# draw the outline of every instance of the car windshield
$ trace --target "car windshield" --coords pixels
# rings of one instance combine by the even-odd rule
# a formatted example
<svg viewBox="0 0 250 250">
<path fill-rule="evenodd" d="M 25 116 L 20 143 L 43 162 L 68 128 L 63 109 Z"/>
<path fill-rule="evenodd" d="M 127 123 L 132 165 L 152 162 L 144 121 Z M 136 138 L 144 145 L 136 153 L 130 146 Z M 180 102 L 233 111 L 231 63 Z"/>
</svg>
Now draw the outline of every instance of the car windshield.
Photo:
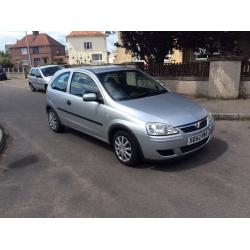
<svg viewBox="0 0 250 250">
<path fill-rule="evenodd" d="M 61 69 L 63 68 L 59 66 L 52 66 L 54 67 L 49 67 L 41 69 L 42 72 L 45 77 L 52 76 L 56 73 L 54 72 L 56 72 Z"/>
<path fill-rule="evenodd" d="M 100 81 L 110 96 L 115 100 L 120 101 L 133 99 L 140 98 L 165 93 L 168 91 L 154 80 L 149 77 L 145 74 L 137 70 L 121 70 L 123 71 L 118 71 L 101 73 L 97 74 Z"/>
</svg>

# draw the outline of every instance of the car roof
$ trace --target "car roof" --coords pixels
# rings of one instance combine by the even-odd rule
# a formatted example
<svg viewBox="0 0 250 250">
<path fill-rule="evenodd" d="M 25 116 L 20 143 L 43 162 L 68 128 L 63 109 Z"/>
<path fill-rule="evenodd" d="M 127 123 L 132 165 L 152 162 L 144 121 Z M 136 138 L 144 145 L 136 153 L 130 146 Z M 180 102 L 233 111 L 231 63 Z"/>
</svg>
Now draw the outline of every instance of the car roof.
<svg viewBox="0 0 250 250">
<path fill-rule="evenodd" d="M 133 66 L 125 66 L 113 65 L 109 65 L 107 66 L 89 66 L 77 68 L 73 68 L 71 69 L 77 70 L 81 69 L 88 70 L 96 74 L 103 73 L 118 71 L 135 70 L 137 69 Z"/>
<path fill-rule="evenodd" d="M 38 69 L 42 69 L 52 67 L 58 66 L 56 67 L 62 67 L 58 65 L 45 65 L 43 66 L 33 67 L 31 68 Z"/>
</svg>

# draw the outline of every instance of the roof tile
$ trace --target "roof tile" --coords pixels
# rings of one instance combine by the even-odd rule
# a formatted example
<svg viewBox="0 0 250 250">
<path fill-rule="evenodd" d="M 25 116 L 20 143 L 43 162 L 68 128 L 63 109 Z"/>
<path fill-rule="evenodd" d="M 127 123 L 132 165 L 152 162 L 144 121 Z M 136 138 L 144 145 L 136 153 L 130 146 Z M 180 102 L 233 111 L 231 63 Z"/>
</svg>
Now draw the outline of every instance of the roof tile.
<svg viewBox="0 0 250 250">
<path fill-rule="evenodd" d="M 106 35 L 102 32 L 98 31 L 73 31 L 66 37 L 74 37 L 89 36 L 104 36 Z"/>
<path fill-rule="evenodd" d="M 48 35 L 49 34 L 44 33 L 40 33 L 37 35 L 30 34 L 28 35 L 27 36 L 28 43 L 30 47 L 48 46 L 65 46 L 63 45 Z M 21 40 L 17 40 L 16 44 L 11 47 L 14 48 L 27 47 L 26 38 L 26 36 L 24 36 Z"/>
</svg>

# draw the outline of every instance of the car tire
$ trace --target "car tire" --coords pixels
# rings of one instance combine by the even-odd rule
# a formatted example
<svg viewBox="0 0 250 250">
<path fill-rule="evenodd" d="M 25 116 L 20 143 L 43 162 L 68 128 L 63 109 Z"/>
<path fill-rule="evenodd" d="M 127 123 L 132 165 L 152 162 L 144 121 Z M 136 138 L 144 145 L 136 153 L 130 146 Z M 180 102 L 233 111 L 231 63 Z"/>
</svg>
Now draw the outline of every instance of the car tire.
<svg viewBox="0 0 250 250">
<path fill-rule="evenodd" d="M 134 136 L 126 131 L 122 130 L 115 132 L 112 142 L 114 152 L 119 161 L 123 164 L 129 166 L 134 166 L 138 164 L 140 162 L 141 158 L 141 152 L 139 144 Z"/>
<path fill-rule="evenodd" d="M 49 109 L 48 114 L 48 120 L 49 126 L 53 132 L 58 133 L 62 131 L 63 129 L 63 125 L 62 125 L 60 120 L 57 114 L 53 109 Z"/>
<path fill-rule="evenodd" d="M 32 92 L 36 92 L 38 90 L 31 84 L 33 83 L 29 83 L 30 88 Z"/>
</svg>

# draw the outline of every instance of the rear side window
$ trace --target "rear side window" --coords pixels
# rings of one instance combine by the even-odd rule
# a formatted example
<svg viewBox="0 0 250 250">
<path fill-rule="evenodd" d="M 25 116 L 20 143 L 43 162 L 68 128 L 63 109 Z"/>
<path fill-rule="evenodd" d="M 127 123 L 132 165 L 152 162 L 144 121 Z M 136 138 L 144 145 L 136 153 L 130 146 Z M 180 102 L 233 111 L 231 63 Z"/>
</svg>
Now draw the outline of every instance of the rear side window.
<svg viewBox="0 0 250 250">
<path fill-rule="evenodd" d="M 62 74 L 57 77 L 52 83 L 51 88 L 59 91 L 66 92 L 67 88 L 68 80 L 69 80 L 70 72 L 66 72 Z"/>
</svg>

